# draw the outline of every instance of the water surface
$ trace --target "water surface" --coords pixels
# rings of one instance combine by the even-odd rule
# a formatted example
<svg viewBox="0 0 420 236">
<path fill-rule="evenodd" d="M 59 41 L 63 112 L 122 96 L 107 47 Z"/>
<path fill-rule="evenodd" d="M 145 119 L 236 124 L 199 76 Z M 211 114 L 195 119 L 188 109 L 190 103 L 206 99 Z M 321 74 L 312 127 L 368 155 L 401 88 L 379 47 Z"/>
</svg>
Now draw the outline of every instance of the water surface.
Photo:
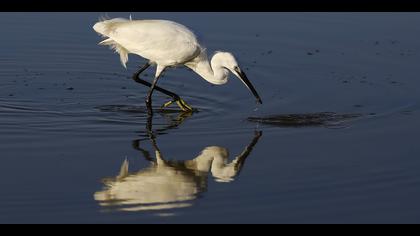
<svg viewBox="0 0 420 236">
<path fill-rule="evenodd" d="M 121 66 L 118 56 L 106 47 L 96 45 L 101 39 L 91 28 L 103 13 L 0 13 L 0 25 L 2 29 L 0 64 L 0 197 L 0 223 L 291 223 L 420 223 L 420 192 L 419 155 L 420 121 L 419 108 L 420 14 L 414 13 L 108 13 L 112 17 L 155 18 L 174 20 L 192 28 L 210 51 L 225 50 L 233 52 L 265 102 L 262 106 L 256 106 L 254 99 L 240 81 L 232 77 L 226 86 L 212 86 L 185 68 L 168 70 L 159 82 L 160 86 L 176 92 L 200 111 L 192 114 L 179 112 L 175 106 L 165 112 L 157 112 L 151 121 L 142 102 L 148 90 L 131 80 L 131 76 L 145 60 L 130 54 L 127 71 Z M 156 93 L 154 103 L 157 107 L 167 101 L 166 97 Z M 150 68 L 144 78 L 151 80 L 154 73 Z"/>
</svg>

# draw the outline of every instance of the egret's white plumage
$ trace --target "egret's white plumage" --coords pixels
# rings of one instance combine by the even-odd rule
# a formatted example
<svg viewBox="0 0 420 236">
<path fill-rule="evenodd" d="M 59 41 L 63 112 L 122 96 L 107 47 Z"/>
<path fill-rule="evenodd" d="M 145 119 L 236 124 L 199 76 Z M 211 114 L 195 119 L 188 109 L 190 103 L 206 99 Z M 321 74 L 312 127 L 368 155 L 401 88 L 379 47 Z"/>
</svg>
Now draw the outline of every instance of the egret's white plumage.
<svg viewBox="0 0 420 236">
<path fill-rule="evenodd" d="M 160 20 L 129 20 L 121 18 L 117 18 L 96 23 L 94 27 L 95 31 L 109 38 L 100 43 L 110 45 L 121 55 L 121 62 L 125 67 L 128 60 L 128 53 L 136 54 L 160 65 L 166 67 L 182 64 L 194 58 L 201 52 L 201 48 L 194 34 L 185 27 L 172 21 Z"/>
<path fill-rule="evenodd" d="M 252 85 L 246 77 L 244 73 L 239 67 L 235 58 L 231 53 L 218 51 L 213 56 L 209 63 L 205 48 L 201 46 L 193 32 L 184 26 L 175 22 L 166 20 L 132 20 L 130 15 L 130 19 L 118 18 L 100 21 L 93 26 L 94 30 L 106 38 L 100 44 L 109 46 L 119 53 L 121 62 L 125 68 L 128 60 L 128 53 L 135 54 L 147 59 L 158 66 L 155 75 L 157 78 L 165 68 L 181 65 L 185 65 L 194 71 L 207 81 L 213 84 L 220 85 L 225 84 L 228 80 L 229 71 L 236 76 L 249 88 L 261 104 L 261 100 Z"/>
</svg>

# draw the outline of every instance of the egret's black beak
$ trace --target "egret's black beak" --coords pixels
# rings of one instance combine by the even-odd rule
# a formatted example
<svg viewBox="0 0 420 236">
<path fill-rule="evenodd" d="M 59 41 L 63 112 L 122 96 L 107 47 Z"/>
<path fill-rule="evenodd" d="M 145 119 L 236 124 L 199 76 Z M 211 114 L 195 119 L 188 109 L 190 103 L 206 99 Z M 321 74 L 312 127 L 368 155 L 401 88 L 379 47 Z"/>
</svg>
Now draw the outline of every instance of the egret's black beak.
<svg viewBox="0 0 420 236">
<path fill-rule="evenodd" d="M 237 73 L 238 74 L 240 79 L 247 87 L 253 94 L 257 100 L 258 103 L 262 104 L 262 101 L 260 97 L 254 87 L 248 79 L 246 75 L 239 67 L 235 67 L 235 69 L 234 69 Z"/>
</svg>

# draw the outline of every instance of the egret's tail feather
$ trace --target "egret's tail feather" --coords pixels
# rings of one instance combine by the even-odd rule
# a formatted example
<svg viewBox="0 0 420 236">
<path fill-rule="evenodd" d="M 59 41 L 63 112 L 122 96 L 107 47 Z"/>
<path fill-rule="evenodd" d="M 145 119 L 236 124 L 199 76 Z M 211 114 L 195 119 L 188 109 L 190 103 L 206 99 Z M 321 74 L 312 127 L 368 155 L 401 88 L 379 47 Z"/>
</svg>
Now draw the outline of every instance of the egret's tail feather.
<svg viewBox="0 0 420 236">
<path fill-rule="evenodd" d="M 93 29 L 98 33 L 105 37 L 109 37 L 110 34 L 112 30 L 114 30 L 116 24 L 118 23 L 130 21 L 128 19 L 120 18 L 109 19 L 103 18 L 105 20 L 97 22 L 93 27 Z M 101 45 L 108 45 L 120 55 L 120 59 L 123 66 L 126 68 L 126 64 L 128 61 L 128 51 L 122 46 L 112 39 L 111 38 L 108 38 L 99 43 Z"/>
<path fill-rule="evenodd" d="M 105 45 L 110 46 L 111 49 L 115 50 L 120 56 L 120 60 L 122 64 L 125 68 L 127 68 L 126 65 L 128 61 L 128 50 L 123 47 L 116 42 L 110 38 L 109 38 L 100 42 L 99 45 Z"/>
<path fill-rule="evenodd" d="M 108 38 L 104 40 L 99 43 L 99 45 L 110 45 L 115 44 L 115 41 L 109 38 Z"/>
<path fill-rule="evenodd" d="M 127 69 L 126 64 L 128 61 L 128 51 L 123 47 L 117 44 L 115 44 L 115 48 L 116 52 L 118 52 L 120 56 L 120 60 L 122 64 Z"/>
</svg>

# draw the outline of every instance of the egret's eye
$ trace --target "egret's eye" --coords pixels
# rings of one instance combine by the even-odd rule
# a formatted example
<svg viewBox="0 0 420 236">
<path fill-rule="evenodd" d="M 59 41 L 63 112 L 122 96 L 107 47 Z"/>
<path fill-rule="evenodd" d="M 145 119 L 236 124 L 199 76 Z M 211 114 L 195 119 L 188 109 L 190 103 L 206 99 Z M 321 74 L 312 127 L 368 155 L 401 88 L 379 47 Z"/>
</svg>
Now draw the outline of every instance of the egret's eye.
<svg viewBox="0 0 420 236">
<path fill-rule="evenodd" d="M 235 71 L 239 72 L 239 68 L 240 67 L 236 66 L 234 68 Z"/>
</svg>

